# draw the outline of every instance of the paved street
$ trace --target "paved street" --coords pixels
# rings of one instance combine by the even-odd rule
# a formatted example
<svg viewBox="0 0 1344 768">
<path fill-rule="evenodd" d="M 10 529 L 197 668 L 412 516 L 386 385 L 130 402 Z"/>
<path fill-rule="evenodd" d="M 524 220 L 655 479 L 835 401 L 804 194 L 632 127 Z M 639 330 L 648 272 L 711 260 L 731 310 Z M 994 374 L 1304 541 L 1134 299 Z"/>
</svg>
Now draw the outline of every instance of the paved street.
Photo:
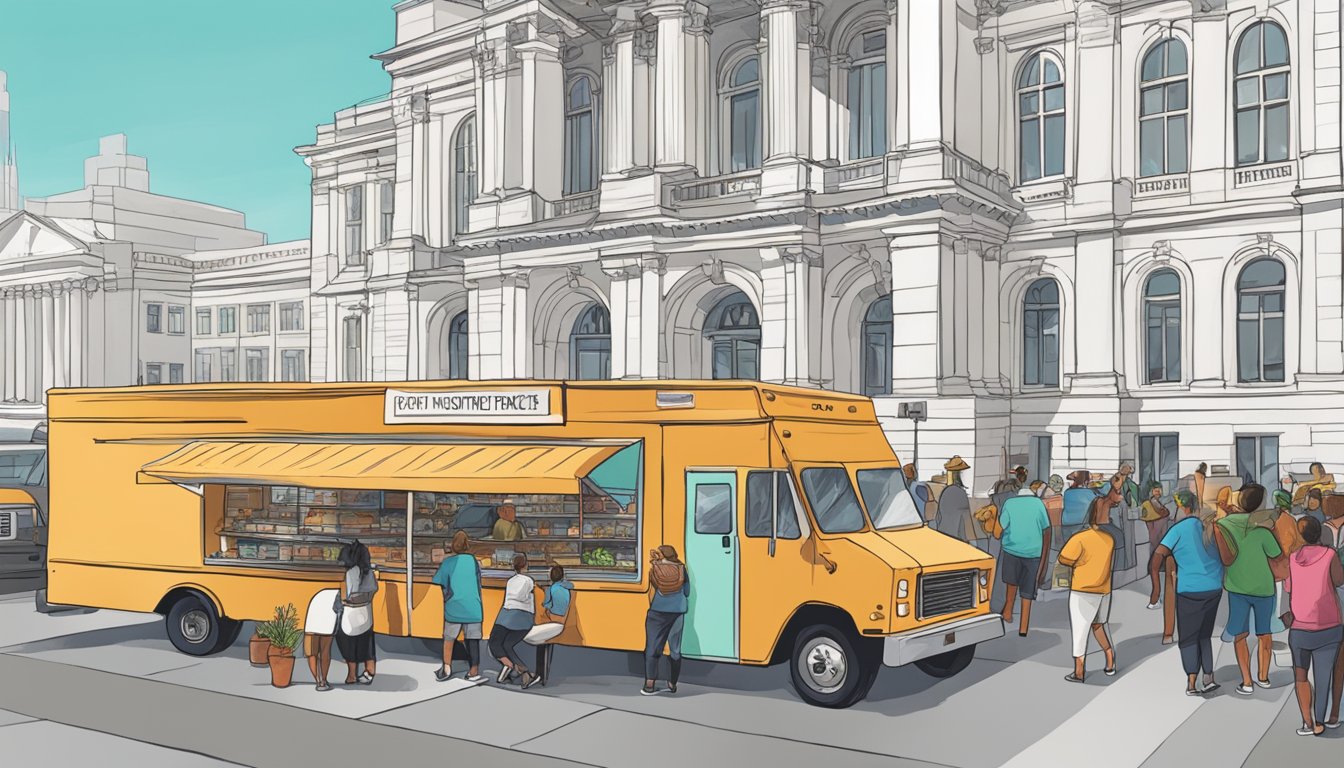
<svg viewBox="0 0 1344 768">
<path fill-rule="evenodd" d="M 1085 685 L 1067 684 L 1066 602 L 1054 596 L 1036 607 L 1036 631 L 1025 641 L 1013 634 L 984 647 L 965 673 L 937 682 L 912 669 L 884 670 L 867 701 L 847 711 L 830 711 L 804 706 L 791 691 L 786 668 L 756 669 L 689 663 L 678 696 L 640 697 L 625 654 L 560 648 L 551 687 L 524 692 L 512 687 L 433 681 L 434 660 L 418 641 L 382 639 L 377 680 L 372 686 L 316 692 L 300 659 L 293 688 L 271 688 L 267 672 L 247 665 L 246 631 L 233 649 L 199 660 L 173 651 L 157 617 L 104 611 L 44 616 L 32 612 L 30 593 L 0 598 L 0 749 L 7 764 L 66 765 L 96 757 L 105 766 L 212 766 L 372 765 L 391 757 L 442 761 L 447 754 L 507 765 L 677 766 L 726 764 L 744 758 L 763 765 L 805 764 L 986 767 L 1059 765 L 1085 757 L 1091 766 L 1279 765 L 1288 757 L 1310 766 L 1337 758 L 1342 731 L 1320 739 L 1299 738 L 1288 669 L 1273 670 L 1274 688 L 1245 698 L 1229 693 L 1237 676 L 1230 646 L 1216 645 L 1224 689 L 1206 700 L 1185 697 L 1177 649 L 1158 642 L 1160 614 L 1144 610 L 1145 596 L 1132 586 L 1116 595 L 1113 625 L 1121 671 L 1113 679 L 1101 675 L 1099 655 Z"/>
</svg>

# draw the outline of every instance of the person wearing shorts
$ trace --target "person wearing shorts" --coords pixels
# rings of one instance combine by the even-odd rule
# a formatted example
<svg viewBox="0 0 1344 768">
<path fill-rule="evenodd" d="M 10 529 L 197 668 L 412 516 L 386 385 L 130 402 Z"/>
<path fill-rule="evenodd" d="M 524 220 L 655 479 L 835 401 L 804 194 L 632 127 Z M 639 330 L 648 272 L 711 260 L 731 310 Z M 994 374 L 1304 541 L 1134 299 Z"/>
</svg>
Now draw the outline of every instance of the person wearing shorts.
<svg viewBox="0 0 1344 768">
<path fill-rule="evenodd" d="M 1265 491 L 1262 486 L 1252 483 L 1243 486 L 1237 493 L 1237 503 L 1229 508 L 1229 513 L 1216 523 L 1215 536 L 1221 560 L 1225 567 L 1223 586 L 1228 594 L 1227 634 L 1232 636 L 1242 680 L 1235 690 L 1240 695 L 1252 695 L 1255 685 L 1265 688 L 1271 687 L 1268 677 L 1272 651 L 1272 615 L 1275 609 L 1275 580 L 1270 561 L 1280 561 L 1284 554 L 1270 529 L 1251 524 L 1251 512 L 1258 510 L 1264 501 Z M 1252 680 L 1250 666 L 1250 650 L 1246 641 L 1252 628 L 1250 622 L 1252 614 L 1258 642 L 1258 677 Z"/>
<path fill-rule="evenodd" d="M 1028 632 L 1032 602 L 1036 599 L 1038 586 L 1044 577 L 1045 556 L 1050 552 L 1051 527 L 1045 504 L 1040 498 L 1030 494 L 1010 497 L 1004 500 L 999 509 L 999 524 L 1002 551 L 999 560 L 1000 577 L 1006 587 L 1006 599 L 1002 614 L 1004 621 L 1011 624 L 1014 604 L 1020 593 L 1022 601 L 1019 636 L 1025 637 Z"/>
<path fill-rule="evenodd" d="M 458 635 L 462 635 L 469 659 L 468 682 L 479 682 L 485 679 L 479 672 L 483 614 L 481 594 L 481 572 L 479 561 L 469 551 L 470 542 L 467 533 L 459 530 L 454 536 L 450 545 L 453 554 L 443 560 L 431 582 L 440 586 L 444 597 L 444 622 L 442 664 L 434 675 L 441 682 L 450 678 L 454 646 Z"/>
<path fill-rule="evenodd" d="M 1095 499 L 1089 508 L 1086 528 L 1071 537 L 1060 551 L 1058 563 L 1073 569 L 1070 586 L 1069 609 L 1074 669 L 1065 679 L 1071 682 L 1083 682 L 1085 678 L 1085 660 L 1090 635 L 1095 636 L 1105 655 L 1105 675 L 1112 676 L 1117 672 L 1114 649 L 1107 632 L 1112 599 L 1112 568 L 1115 546 L 1114 538 L 1099 526 L 1103 523 L 1098 517 L 1106 512 L 1099 499 Z"/>
<path fill-rule="evenodd" d="M 1326 712 L 1336 659 L 1344 637 L 1344 623 L 1336 591 L 1344 582 L 1344 570 L 1335 549 L 1320 545 L 1322 524 L 1314 518 L 1304 517 L 1296 523 L 1304 545 L 1290 556 L 1288 577 L 1285 585 L 1289 610 L 1282 616 L 1289 629 L 1288 642 L 1293 661 L 1296 694 L 1303 724 L 1296 734 L 1303 736 L 1322 734 L 1327 727 Z M 1314 688 L 1308 680 L 1309 671 L 1314 674 Z"/>
</svg>

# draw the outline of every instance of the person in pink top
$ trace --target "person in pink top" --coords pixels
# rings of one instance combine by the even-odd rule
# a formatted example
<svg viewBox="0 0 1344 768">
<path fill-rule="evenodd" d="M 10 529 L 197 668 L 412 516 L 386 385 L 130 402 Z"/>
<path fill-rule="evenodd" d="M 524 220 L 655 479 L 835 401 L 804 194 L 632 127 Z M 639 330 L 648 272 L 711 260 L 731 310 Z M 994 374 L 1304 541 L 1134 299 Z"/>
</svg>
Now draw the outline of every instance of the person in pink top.
<svg viewBox="0 0 1344 768">
<path fill-rule="evenodd" d="M 1304 517 L 1297 524 L 1305 545 L 1290 556 L 1289 575 L 1284 587 L 1289 608 L 1282 618 L 1289 630 L 1289 644 L 1293 661 L 1296 693 L 1304 725 L 1296 731 L 1299 736 L 1321 735 L 1327 727 L 1325 719 L 1326 707 L 1335 664 L 1344 635 L 1344 624 L 1336 589 L 1344 584 L 1344 568 L 1335 549 L 1321 545 L 1321 523 L 1314 518 Z M 1314 672 L 1315 699 L 1313 708 L 1313 689 L 1308 677 L 1308 670 Z M 1337 720 L 1328 727 L 1339 726 Z"/>
</svg>

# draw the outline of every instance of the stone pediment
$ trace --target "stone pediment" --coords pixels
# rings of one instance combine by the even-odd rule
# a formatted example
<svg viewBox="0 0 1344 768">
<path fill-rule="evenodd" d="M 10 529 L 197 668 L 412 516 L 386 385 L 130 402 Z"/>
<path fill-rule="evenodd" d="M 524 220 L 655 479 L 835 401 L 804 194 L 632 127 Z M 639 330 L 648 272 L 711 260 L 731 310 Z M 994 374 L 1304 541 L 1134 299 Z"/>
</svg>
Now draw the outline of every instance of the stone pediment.
<svg viewBox="0 0 1344 768">
<path fill-rule="evenodd" d="M 0 224 L 0 262 L 25 261 L 51 256 L 61 256 L 89 252 L 89 244 L 71 233 L 52 220 L 26 212 L 19 212 Z"/>
</svg>

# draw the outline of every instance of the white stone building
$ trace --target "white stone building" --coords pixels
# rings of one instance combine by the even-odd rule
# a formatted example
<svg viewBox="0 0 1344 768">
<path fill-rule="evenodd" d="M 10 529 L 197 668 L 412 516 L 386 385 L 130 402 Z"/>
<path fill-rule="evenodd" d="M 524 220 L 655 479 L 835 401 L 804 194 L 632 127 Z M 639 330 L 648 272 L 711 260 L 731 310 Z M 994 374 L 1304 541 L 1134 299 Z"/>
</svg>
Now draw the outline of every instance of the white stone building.
<svg viewBox="0 0 1344 768">
<path fill-rule="evenodd" d="M 308 318 L 310 263 L 308 241 L 283 242 L 249 248 L 200 252 L 187 257 L 192 263 L 191 313 L 192 361 L 188 382 L 301 381 L 308 380 L 309 331 Z"/>
<path fill-rule="evenodd" d="M 1202 461 L 1273 481 L 1281 467 L 1313 459 L 1344 465 L 1344 297 L 1341 284 L 1340 11 L 1338 0 L 974 0 L 630 2 L 404 0 L 395 7 L 396 47 L 376 55 L 393 79 L 389 97 L 338 112 L 299 153 L 313 169 L 312 375 L 319 380 L 449 377 L 751 377 L 873 394 L 900 455 L 910 455 L 911 425 L 894 418 L 899 401 L 928 399 L 930 418 L 920 429 L 921 476 L 957 453 L 972 463 L 975 492 L 983 493 L 1008 463 L 1028 463 L 1034 476 L 1137 462 L 1140 477 L 1173 481 Z"/>
<path fill-rule="evenodd" d="M 264 244 L 264 234 L 246 228 L 243 214 L 228 209 L 151 193 L 146 159 L 128 154 L 125 135 L 103 137 L 98 155 L 85 161 L 85 185 L 82 189 L 45 198 L 27 198 L 24 210 L 0 222 L 0 396 L 9 411 L 22 412 L 42 403 L 47 388 L 71 386 L 106 386 L 190 380 L 193 347 L 190 322 L 195 279 L 214 287 L 218 260 L 199 252 L 227 248 L 247 248 Z"/>
<path fill-rule="evenodd" d="M 21 209 L 22 205 L 18 192 L 18 174 L 17 159 L 11 138 L 9 121 L 10 99 L 7 89 L 7 74 L 0 70 L 0 217 L 6 216 Z"/>
</svg>

